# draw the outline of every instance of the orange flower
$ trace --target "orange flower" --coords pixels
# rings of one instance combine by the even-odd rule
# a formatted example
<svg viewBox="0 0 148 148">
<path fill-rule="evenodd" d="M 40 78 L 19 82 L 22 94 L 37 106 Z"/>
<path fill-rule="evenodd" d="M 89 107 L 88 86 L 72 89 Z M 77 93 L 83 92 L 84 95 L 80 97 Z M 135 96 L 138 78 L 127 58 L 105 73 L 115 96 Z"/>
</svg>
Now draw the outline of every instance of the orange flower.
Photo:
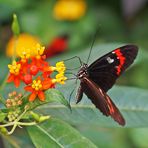
<svg viewBox="0 0 148 148">
<path fill-rule="evenodd" d="M 55 5 L 54 8 L 54 17 L 58 20 L 77 20 L 83 16 L 84 16 L 86 9 L 86 4 L 85 0 L 58 0 Z"/>
<path fill-rule="evenodd" d="M 33 83 L 32 84 L 27 86 L 24 88 L 26 91 L 30 91 L 31 93 L 31 95 L 29 97 L 29 101 L 31 102 L 35 100 L 36 98 L 37 97 L 38 97 L 40 101 L 44 101 L 45 99 L 44 91 L 50 88 L 53 88 L 54 87 L 54 83 L 52 83 L 52 79 L 51 78 L 47 78 L 43 80 L 42 81 L 40 77 L 38 77 L 37 80 L 33 80 Z"/>
<path fill-rule="evenodd" d="M 16 42 L 16 38 L 14 37 L 12 37 L 9 41 L 7 45 L 6 52 L 7 56 L 11 57 L 15 54 L 17 55 L 15 56 L 20 56 L 21 58 L 24 57 L 28 58 L 31 56 L 29 55 L 31 51 L 31 55 L 33 54 L 32 51 L 32 49 L 31 48 L 40 42 L 39 41 L 36 37 L 35 37 L 31 35 L 24 33 L 22 34 L 20 34 Z M 15 50 L 17 51 L 14 51 Z"/>
<path fill-rule="evenodd" d="M 21 64 L 16 62 L 17 61 L 13 61 L 11 66 L 10 63 L 8 66 L 10 74 L 7 80 L 7 82 L 12 82 L 12 80 L 17 88 L 20 84 L 20 81 L 23 79 L 21 71 Z"/>
</svg>

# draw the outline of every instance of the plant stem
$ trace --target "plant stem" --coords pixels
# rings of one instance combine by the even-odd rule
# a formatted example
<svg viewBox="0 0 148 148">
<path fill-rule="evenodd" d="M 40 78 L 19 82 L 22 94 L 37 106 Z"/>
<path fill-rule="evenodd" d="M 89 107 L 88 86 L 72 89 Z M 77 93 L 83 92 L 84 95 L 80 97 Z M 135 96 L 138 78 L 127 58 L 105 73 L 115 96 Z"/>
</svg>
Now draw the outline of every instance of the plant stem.
<svg viewBox="0 0 148 148">
<path fill-rule="evenodd" d="M 34 121 L 32 122 L 27 122 L 29 123 L 25 122 L 27 123 L 23 122 L 17 122 L 18 125 L 29 126 L 35 125 L 38 124 Z"/>
<path fill-rule="evenodd" d="M 0 98 L 0 102 L 5 105 L 5 100 L 1 95 Z"/>
<path fill-rule="evenodd" d="M 4 79 L 4 80 L 1 85 L 0 88 L 1 92 L 3 90 L 7 82 L 6 82 L 9 74 L 9 72 Z"/>
<path fill-rule="evenodd" d="M 14 36 L 14 41 L 15 39 L 14 43 L 14 47 L 12 60 L 13 62 L 16 58 L 16 49 L 18 42 L 18 37 L 16 36 Z"/>
</svg>

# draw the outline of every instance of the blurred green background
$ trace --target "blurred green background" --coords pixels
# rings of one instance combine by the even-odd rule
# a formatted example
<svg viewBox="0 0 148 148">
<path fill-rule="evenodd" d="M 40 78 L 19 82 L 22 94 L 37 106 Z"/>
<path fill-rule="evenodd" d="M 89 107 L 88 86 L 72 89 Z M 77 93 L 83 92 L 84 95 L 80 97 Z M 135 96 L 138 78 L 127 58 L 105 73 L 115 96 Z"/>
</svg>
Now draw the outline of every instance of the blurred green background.
<svg viewBox="0 0 148 148">
<path fill-rule="evenodd" d="M 83 16 L 78 16 L 74 19 L 65 19 L 61 18 L 60 20 L 55 17 L 55 13 L 54 8 L 56 7 L 58 0 L 0 0 L 0 55 L 1 59 L 0 66 L 5 65 L 9 62 L 6 58 L 5 52 L 7 44 L 12 34 L 11 30 L 12 14 L 15 13 L 17 14 L 20 24 L 21 28 L 21 32 L 25 32 L 38 37 L 43 45 L 49 45 L 54 38 L 62 34 L 68 34 L 69 37 L 67 54 L 74 55 L 80 51 L 89 48 L 93 39 L 93 35 L 94 35 L 97 29 L 98 31 L 95 44 L 98 45 L 112 43 L 119 44 L 123 44 L 132 43 L 138 45 L 140 49 L 140 55 L 144 55 L 144 58 L 140 58 L 132 69 L 122 76 L 118 82 L 118 84 L 123 85 L 134 86 L 146 89 L 148 89 L 147 77 L 148 71 L 148 40 L 148 16 L 147 18 L 148 10 L 148 4 L 146 0 L 111 0 L 113 1 L 108 0 L 104 1 L 105 0 L 89 0 L 83 1 L 86 8 L 79 6 L 84 12 Z M 106 147 L 111 148 L 144 148 L 148 147 L 148 141 L 147 143 L 148 133 L 148 129 L 140 129 L 103 128 L 93 129 L 93 127 L 77 127 L 80 132 L 84 135 L 90 139 L 99 147 L 106 148 Z M 2 80 L 7 71 L 6 68 L 4 68 L 0 80 Z M 64 9 L 61 4 L 59 10 Z M 74 1 L 78 5 L 80 5 L 78 1 Z M 64 0 L 68 3 L 68 1 Z"/>
</svg>

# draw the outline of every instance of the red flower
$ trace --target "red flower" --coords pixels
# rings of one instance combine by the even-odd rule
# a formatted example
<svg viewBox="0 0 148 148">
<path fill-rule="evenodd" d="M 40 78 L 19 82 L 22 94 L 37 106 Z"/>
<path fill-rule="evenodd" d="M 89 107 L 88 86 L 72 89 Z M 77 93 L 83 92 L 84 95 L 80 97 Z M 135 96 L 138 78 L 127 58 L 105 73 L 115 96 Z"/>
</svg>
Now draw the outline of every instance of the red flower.
<svg viewBox="0 0 148 148">
<path fill-rule="evenodd" d="M 44 51 L 44 53 L 46 56 L 48 58 L 63 52 L 67 49 L 68 45 L 68 36 L 67 35 L 63 35 L 61 36 L 60 36 L 54 39 L 51 44 L 47 46 L 47 47 Z"/>
<path fill-rule="evenodd" d="M 10 74 L 7 80 L 8 84 L 10 82 L 14 82 L 15 86 L 15 87 L 19 87 L 20 83 L 20 82 L 23 78 L 21 74 L 18 75 Z"/>
<path fill-rule="evenodd" d="M 14 82 L 15 86 L 18 87 L 19 87 L 20 83 L 20 82 L 23 78 L 21 70 L 21 63 L 14 61 L 13 60 L 12 65 L 8 65 L 8 66 L 10 73 L 9 78 L 8 76 L 7 82 Z"/>
<path fill-rule="evenodd" d="M 31 95 L 29 97 L 29 101 L 31 101 L 31 102 L 35 100 L 36 98 L 37 97 L 38 97 L 40 101 L 44 101 L 45 99 L 44 91 L 50 88 L 53 88 L 54 86 L 54 85 L 51 78 L 47 78 L 43 80 L 39 79 L 41 78 L 39 76 L 38 79 L 33 81 L 32 85 L 27 86 L 24 88 L 26 91 L 30 91 L 31 93 Z"/>
</svg>

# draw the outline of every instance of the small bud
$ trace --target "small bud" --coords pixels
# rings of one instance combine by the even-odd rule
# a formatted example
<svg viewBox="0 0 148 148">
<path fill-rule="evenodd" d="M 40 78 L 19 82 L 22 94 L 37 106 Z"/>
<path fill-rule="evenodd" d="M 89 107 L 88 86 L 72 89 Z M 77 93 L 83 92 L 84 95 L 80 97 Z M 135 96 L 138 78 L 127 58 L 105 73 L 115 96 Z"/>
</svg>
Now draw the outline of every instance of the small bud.
<svg viewBox="0 0 148 148">
<path fill-rule="evenodd" d="M 1 127 L 0 130 L 0 132 L 6 135 L 8 134 L 8 132 L 6 128 L 5 127 Z"/>
<path fill-rule="evenodd" d="M 13 20 L 11 28 L 12 27 L 13 34 L 16 36 L 18 36 L 20 33 L 20 29 L 18 21 L 16 14 L 13 14 Z"/>
<path fill-rule="evenodd" d="M 19 99 L 17 95 L 14 99 L 15 101 L 19 101 L 17 100 Z"/>
<path fill-rule="evenodd" d="M 22 104 L 22 100 L 19 100 L 17 103 L 17 105 L 21 105 Z"/>
<path fill-rule="evenodd" d="M 11 106 L 11 104 L 7 104 L 9 103 L 6 104 L 7 108 L 10 108 Z"/>
<path fill-rule="evenodd" d="M 15 116 L 12 116 L 12 121 L 13 121 L 17 118 Z"/>
<path fill-rule="evenodd" d="M 18 117 L 18 114 L 16 113 L 13 115 L 16 117 Z"/>
<path fill-rule="evenodd" d="M 27 105 L 23 108 L 26 110 L 28 110 L 30 108 L 29 105 Z"/>
<path fill-rule="evenodd" d="M 38 72 L 39 70 L 37 66 L 36 65 L 32 65 L 30 68 L 30 74 L 35 76 Z"/>
<path fill-rule="evenodd" d="M 32 75 L 28 74 L 27 73 L 24 77 L 24 81 L 27 86 L 29 84 L 32 83 Z"/>
<path fill-rule="evenodd" d="M 37 114 L 31 111 L 30 113 L 35 120 L 39 122 L 40 118 L 41 117 Z"/>
<path fill-rule="evenodd" d="M 51 117 L 49 116 L 42 116 L 39 118 L 39 122 L 42 122 L 49 119 Z"/>
<path fill-rule="evenodd" d="M 6 102 L 7 103 L 11 103 L 11 99 L 7 99 Z"/>
<path fill-rule="evenodd" d="M 12 94 L 14 96 L 18 93 L 15 91 L 13 91 Z"/>
<path fill-rule="evenodd" d="M 20 94 L 19 92 L 18 97 L 21 98 L 22 96 L 21 92 Z"/>
<path fill-rule="evenodd" d="M 18 114 L 21 112 L 19 108 L 16 110 L 17 115 Z"/>
<path fill-rule="evenodd" d="M 10 99 L 12 97 L 12 93 L 9 93 L 8 96 Z"/>
<path fill-rule="evenodd" d="M 9 115 L 12 115 L 14 113 L 11 111 L 10 110 Z"/>
<path fill-rule="evenodd" d="M 8 118 L 8 119 L 10 122 L 13 121 L 12 117 Z"/>
<path fill-rule="evenodd" d="M 14 102 L 13 101 L 12 106 L 16 106 L 17 104 L 18 103 Z"/>
</svg>

